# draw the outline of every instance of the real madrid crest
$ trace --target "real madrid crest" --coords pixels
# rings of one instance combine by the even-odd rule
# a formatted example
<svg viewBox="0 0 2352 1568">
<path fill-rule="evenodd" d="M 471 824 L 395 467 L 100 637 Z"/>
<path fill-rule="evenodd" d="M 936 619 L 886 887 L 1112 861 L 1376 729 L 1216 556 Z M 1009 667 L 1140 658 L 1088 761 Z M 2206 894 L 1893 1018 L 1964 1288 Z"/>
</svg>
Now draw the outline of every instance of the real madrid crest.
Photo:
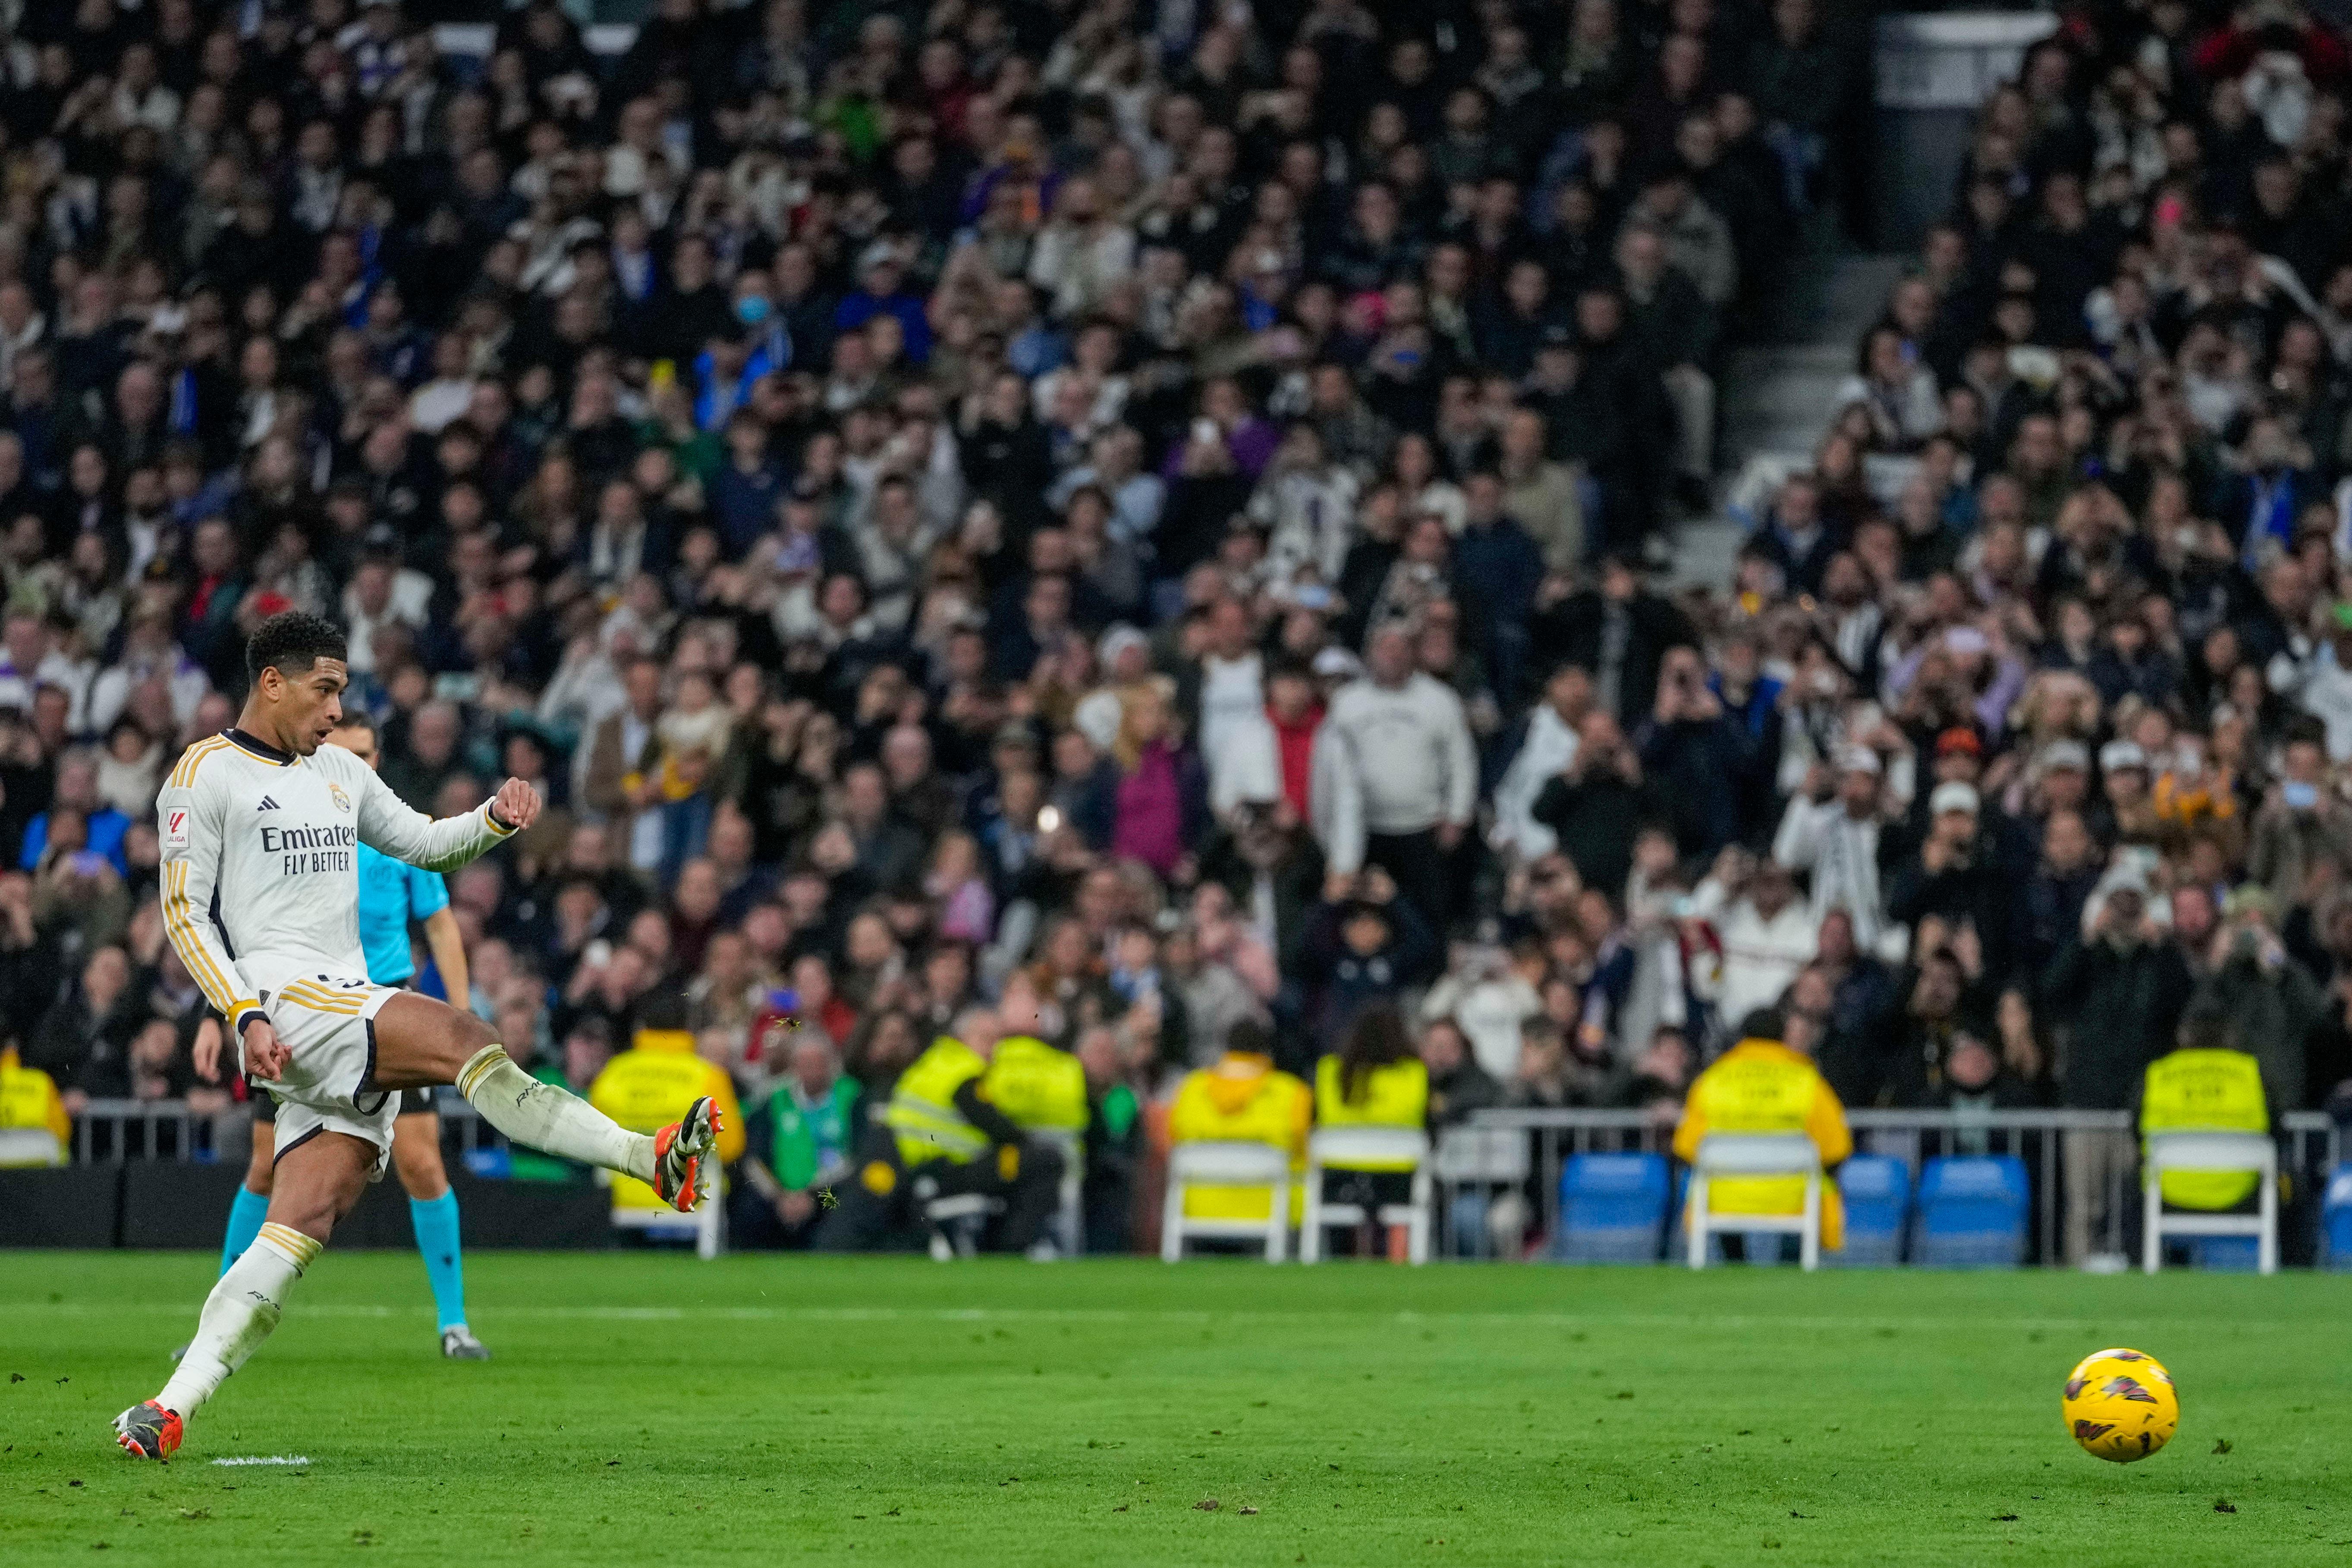
<svg viewBox="0 0 2352 1568">
<path fill-rule="evenodd" d="M 330 782 L 329 786 L 330 795 L 336 807 L 341 811 L 348 813 L 352 808 L 350 797 L 340 784 Z"/>
</svg>

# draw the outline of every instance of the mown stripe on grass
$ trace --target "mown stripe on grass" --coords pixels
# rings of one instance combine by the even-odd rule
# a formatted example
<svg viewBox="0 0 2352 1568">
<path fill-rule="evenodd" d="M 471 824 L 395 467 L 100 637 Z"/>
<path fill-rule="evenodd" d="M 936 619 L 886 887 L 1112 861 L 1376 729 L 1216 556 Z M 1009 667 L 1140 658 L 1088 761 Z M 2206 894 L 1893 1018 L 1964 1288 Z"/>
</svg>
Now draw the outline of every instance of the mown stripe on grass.
<svg viewBox="0 0 2352 1568">
<path fill-rule="evenodd" d="M 1384 1313 L 1322 1308 L 1283 1309 L 1080 1308 L 738 1307 L 572 1305 L 501 1306 L 485 1304 L 487 1315 L 499 1318 L 640 1321 L 717 1321 L 878 1322 L 899 1321 L 977 1322 L 1277 1322 L 1313 1319 L 1370 1324 L 1487 1324 L 1571 1328 L 1602 1327 L 1738 1330 L 1790 1328 L 1832 1331 L 1885 1328 L 1927 1331 L 2006 1329 L 2019 1330 L 2181 1326 L 2210 1329 L 2210 1317 L 2106 1313 L 2093 1317 L 2035 1317 L 1732 1314 L 1710 1312 L 1673 1313 L 1458 1311 L 1405 1310 Z M 78 1315 L 189 1316 L 187 1303 L 43 1301 L 0 1302 L 0 1315 L 47 1311 Z M 291 1316 L 385 1319 L 431 1316 L 430 1305 L 404 1306 L 325 1302 L 300 1304 Z M 2231 1330 L 2278 1331 L 2305 1327 L 2294 1320 L 2231 1319 Z"/>
</svg>

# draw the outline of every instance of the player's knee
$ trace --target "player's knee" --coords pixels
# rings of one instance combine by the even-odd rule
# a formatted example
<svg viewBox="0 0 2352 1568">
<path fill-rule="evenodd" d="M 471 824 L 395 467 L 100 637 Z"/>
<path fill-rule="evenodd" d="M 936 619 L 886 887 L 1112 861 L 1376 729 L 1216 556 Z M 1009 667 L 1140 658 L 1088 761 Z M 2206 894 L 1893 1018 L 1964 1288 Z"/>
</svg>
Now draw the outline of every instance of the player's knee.
<svg viewBox="0 0 2352 1568">
<path fill-rule="evenodd" d="M 491 1026 L 468 1010 L 454 1009 L 456 1016 L 453 1032 L 457 1047 L 467 1059 L 487 1047 L 500 1043 L 497 1034 Z"/>
<path fill-rule="evenodd" d="M 452 1007 L 447 1012 L 438 1065 L 443 1082 L 455 1083 L 462 1068 L 485 1048 L 500 1043 L 491 1026 L 468 1011 Z"/>
</svg>

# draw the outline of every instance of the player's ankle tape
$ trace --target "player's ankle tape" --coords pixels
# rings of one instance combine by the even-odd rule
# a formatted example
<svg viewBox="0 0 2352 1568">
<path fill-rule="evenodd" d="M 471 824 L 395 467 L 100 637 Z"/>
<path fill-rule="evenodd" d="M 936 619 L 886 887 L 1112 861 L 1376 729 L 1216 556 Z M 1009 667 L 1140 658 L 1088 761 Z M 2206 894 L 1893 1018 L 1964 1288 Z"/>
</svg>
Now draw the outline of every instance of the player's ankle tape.
<svg viewBox="0 0 2352 1568">
<path fill-rule="evenodd" d="M 499 1066 L 509 1060 L 501 1044 L 494 1043 L 486 1047 L 467 1061 L 457 1075 L 456 1086 L 460 1095 L 469 1100 L 484 1078 Z"/>
<path fill-rule="evenodd" d="M 265 1223 L 257 1237 L 257 1243 L 267 1243 L 288 1258 L 299 1272 L 306 1269 L 322 1249 L 321 1242 L 289 1226 L 274 1223 Z"/>
</svg>

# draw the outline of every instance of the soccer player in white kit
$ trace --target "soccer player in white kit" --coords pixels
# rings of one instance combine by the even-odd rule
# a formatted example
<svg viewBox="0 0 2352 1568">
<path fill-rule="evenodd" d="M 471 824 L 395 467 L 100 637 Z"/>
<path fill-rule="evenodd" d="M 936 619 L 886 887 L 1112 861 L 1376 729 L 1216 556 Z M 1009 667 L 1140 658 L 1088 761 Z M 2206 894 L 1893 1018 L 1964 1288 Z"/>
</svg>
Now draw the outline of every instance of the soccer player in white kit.
<svg viewBox="0 0 2352 1568">
<path fill-rule="evenodd" d="M 268 1222 L 205 1300 L 196 1335 L 163 1391 L 116 1418 L 118 1443 L 132 1456 L 165 1460 L 180 1445 L 185 1421 L 276 1328 L 289 1289 L 386 1162 L 402 1089 L 451 1084 L 506 1136 L 557 1155 L 636 1176 L 680 1212 L 692 1212 L 708 1194 L 706 1170 L 719 1131 L 718 1109 L 706 1098 L 651 1137 L 627 1131 L 579 1099 L 530 1078 L 512 1064 L 486 1023 L 443 1002 L 370 983 L 357 929 L 359 843 L 436 872 L 457 869 L 534 821 L 541 803 L 530 784 L 510 777 L 482 808 L 436 821 L 408 807 L 353 753 L 322 743 L 339 723 L 347 676 L 344 636 L 320 617 L 290 611 L 262 623 L 246 650 L 251 689 L 236 727 L 188 748 L 161 790 L 162 900 L 169 940 L 238 1041 L 243 1070 L 278 1099 L 276 1163 Z"/>
</svg>

